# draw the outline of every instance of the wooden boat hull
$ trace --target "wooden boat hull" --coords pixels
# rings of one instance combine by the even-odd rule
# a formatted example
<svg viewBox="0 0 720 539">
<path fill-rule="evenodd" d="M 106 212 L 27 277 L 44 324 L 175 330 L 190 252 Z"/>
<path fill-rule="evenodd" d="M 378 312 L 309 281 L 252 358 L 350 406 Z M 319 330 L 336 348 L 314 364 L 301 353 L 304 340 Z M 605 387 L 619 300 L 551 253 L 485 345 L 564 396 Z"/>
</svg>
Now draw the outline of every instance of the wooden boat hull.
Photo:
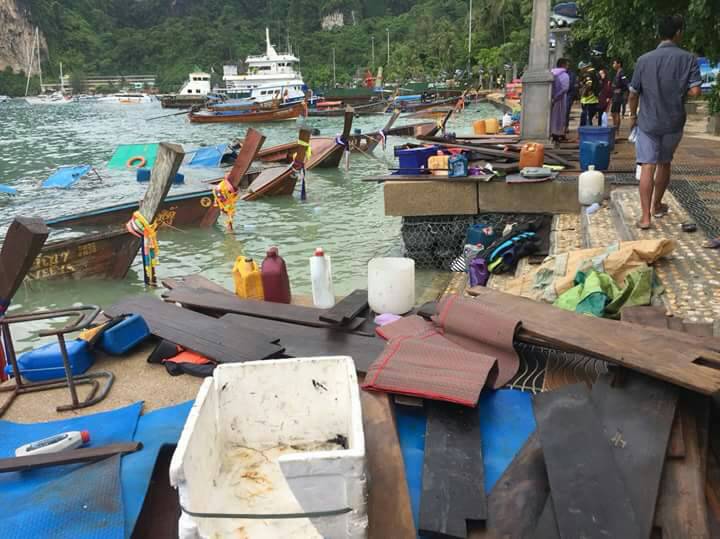
<svg viewBox="0 0 720 539">
<path fill-rule="evenodd" d="M 462 96 L 454 97 L 426 102 L 414 103 L 406 103 L 400 106 L 402 112 L 416 112 L 441 106 L 454 106 L 464 97 Z"/>
<path fill-rule="evenodd" d="M 335 138 L 327 137 L 315 137 L 310 140 L 312 150 L 312 154 L 305 164 L 305 168 L 308 170 L 315 168 L 337 168 L 341 160 L 343 153 L 343 146 L 335 142 Z"/>
<path fill-rule="evenodd" d="M 264 162 L 280 162 L 289 163 L 292 159 L 292 155 L 299 151 L 301 147 L 297 142 L 292 142 L 290 143 L 282 144 L 261 150 L 258 154 L 258 159 Z"/>
<path fill-rule="evenodd" d="M 295 189 L 298 177 L 297 172 L 290 166 L 286 167 L 276 167 L 285 169 L 279 174 L 272 168 L 268 169 L 260 174 L 249 187 L 247 192 L 240 198 L 245 201 L 252 201 L 269 196 L 288 196 L 292 195 Z"/>
<path fill-rule="evenodd" d="M 192 123 L 257 123 L 278 121 L 295 119 L 305 111 L 305 104 L 301 103 L 290 107 L 272 110 L 233 114 L 217 115 L 207 115 L 190 112 L 189 118 Z"/>
<path fill-rule="evenodd" d="M 85 235 L 79 238 L 50 242 L 45 245 L 29 270 L 27 278 L 31 280 L 52 280 L 97 278 L 120 279 L 125 277 L 140 245 L 140 240 L 122 229 L 116 231 Z"/>
<path fill-rule="evenodd" d="M 363 104 L 354 106 L 354 116 L 360 116 L 382 114 L 387 110 L 389 103 L 384 101 L 380 101 L 382 102 Z M 345 113 L 345 107 L 337 107 L 324 110 L 316 109 L 308 109 L 308 116 L 313 117 L 342 117 Z"/>
</svg>

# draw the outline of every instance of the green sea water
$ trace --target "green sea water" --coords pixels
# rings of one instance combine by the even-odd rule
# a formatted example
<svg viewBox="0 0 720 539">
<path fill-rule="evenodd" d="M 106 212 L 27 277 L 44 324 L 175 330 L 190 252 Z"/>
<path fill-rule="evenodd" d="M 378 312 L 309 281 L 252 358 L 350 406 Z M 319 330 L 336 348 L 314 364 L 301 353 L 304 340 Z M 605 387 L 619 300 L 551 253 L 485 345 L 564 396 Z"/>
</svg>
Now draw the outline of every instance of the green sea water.
<svg viewBox="0 0 720 539">
<path fill-rule="evenodd" d="M 268 246 L 277 245 L 288 266 L 293 292 L 310 293 L 308 256 L 320 245 L 332 256 L 336 294 L 343 294 L 367 285 L 367 261 L 376 256 L 402 256 L 400 219 L 383 215 L 383 185 L 361 179 L 386 172 L 394 165 L 393 146 L 407 141 L 391 137 L 385 152 L 379 146 L 373 155 L 352 154 L 350 169 L 316 169 L 307 173 L 308 200 L 300 201 L 298 192 L 292 197 L 276 197 L 238 204 L 233 233 L 226 232 L 222 218 L 212 229 L 161 230 L 159 277 L 199 273 L 232 289 L 231 266 L 238 255 L 262 259 Z M 17 188 L 18 194 L 12 197 L 0 194 L 0 238 L 15 215 L 51 218 L 142 198 L 146 184 L 138 184 L 130 170 L 110 170 L 106 166 L 116 146 L 123 143 L 175 142 L 183 145 L 187 152 L 202 144 L 218 144 L 243 136 L 247 127 L 240 124 L 191 124 L 184 115 L 145 121 L 149 118 L 174 111 L 161 109 L 159 104 L 129 105 L 78 103 L 60 106 L 28 105 L 18 99 L 0 106 L 0 182 Z M 15 296 L 10 312 L 84 304 L 107 305 L 128 294 L 159 293 L 145 290 L 139 258 L 123 281 L 86 280 L 27 283 Z M 41 182 L 59 165 L 90 164 L 98 171 L 103 180 L 86 177 L 69 189 L 40 189 Z M 448 127 L 451 132 L 469 133 L 474 119 L 500 115 L 491 104 L 470 105 L 463 113 L 454 117 Z M 297 133 L 295 121 L 253 125 L 267 137 L 265 147 L 294 140 Z M 218 169 L 184 169 L 186 185 L 172 187 L 171 194 L 207 188 L 200 181 L 222 175 Z M 329 137 L 342 131 L 342 118 L 310 118 L 309 123 Z M 387 116 L 378 115 L 356 118 L 353 127 L 366 132 L 377 130 L 386 122 Z M 432 272 L 417 272 L 418 289 L 428 285 L 435 276 Z M 18 339 L 24 342 L 36 327 L 19 328 Z M 428 120 L 400 118 L 396 125 Z"/>
</svg>

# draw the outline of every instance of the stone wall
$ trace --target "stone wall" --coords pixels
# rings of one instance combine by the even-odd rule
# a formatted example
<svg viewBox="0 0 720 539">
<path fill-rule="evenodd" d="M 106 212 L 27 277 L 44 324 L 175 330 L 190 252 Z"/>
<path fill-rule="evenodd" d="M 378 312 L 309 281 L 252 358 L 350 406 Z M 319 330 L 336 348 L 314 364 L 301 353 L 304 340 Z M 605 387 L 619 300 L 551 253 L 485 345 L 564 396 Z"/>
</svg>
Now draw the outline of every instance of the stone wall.
<svg viewBox="0 0 720 539">
<path fill-rule="evenodd" d="M 17 72 L 26 71 L 29 51 L 31 50 L 34 37 L 34 28 L 29 19 L 29 11 L 16 0 L 0 0 L 0 70 L 4 70 L 8 66 Z M 41 55 L 45 56 L 47 45 L 45 39 L 41 33 Z M 33 71 L 38 70 L 36 62 Z"/>
</svg>

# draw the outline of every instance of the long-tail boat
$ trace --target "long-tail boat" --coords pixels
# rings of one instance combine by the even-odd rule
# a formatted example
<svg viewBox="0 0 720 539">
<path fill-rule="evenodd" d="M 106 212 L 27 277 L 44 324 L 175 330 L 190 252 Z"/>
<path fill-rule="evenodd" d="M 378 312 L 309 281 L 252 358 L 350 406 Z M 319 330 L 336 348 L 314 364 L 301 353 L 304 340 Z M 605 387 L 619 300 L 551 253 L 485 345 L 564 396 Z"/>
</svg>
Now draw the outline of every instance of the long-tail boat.
<svg viewBox="0 0 720 539">
<path fill-rule="evenodd" d="M 284 167 L 271 167 L 263 170 L 257 178 L 250 184 L 245 192 L 240 198 L 245 201 L 253 201 L 266 196 L 273 196 L 292 195 L 295 189 L 297 181 L 300 176 L 303 172 L 308 151 L 307 150 L 310 139 L 310 131 L 306 129 L 301 129 L 299 135 L 300 147 L 299 151 L 294 154 L 293 162 L 289 165 Z"/>
<path fill-rule="evenodd" d="M 367 153 L 372 153 L 377 146 L 386 138 L 392 127 L 400 115 L 400 109 L 394 109 L 393 112 L 383 128 L 381 130 L 369 133 L 349 136 L 349 139 L 352 152 Z"/>
<path fill-rule="evenodd" d="M 465 96 L 461 95 L 442 99 L 438 99 L 427 101 L 407 101 L 399 100 L 395 106 L 401 108 L 402 112 L 414 112 L 437 107 L 442 105 L 451 106 L 455 106 Z"/>
<path fill-rule="evenodd" d="M 210 227 L 217 221 L 218 215 L 214 208 L 214 198 L 212 188 L 165 197 L 161 205 L 155 220 L 160 226 L 179 227 Z M 140 206 L 135 202 L 130 202 L 61 217 L 47 221 L 47 225 L 53 228 L 84 227 L 102 227 L 124 225 L 132 214 Z M 236 185 L 241 189 L 251 183 L 259 174 L 258 170 L 248 171 L 265 138 L 258 132 L 250 127 L 246 138 L 248 142 L 242 148 L 234 165 L 235 175 L 240 174 L 240 180 Z M 217 178 L 213 183 L 219 182 L 222 178 Z"/>
<path fill-rule="evenodd" d="M 280 106 L 274 109 L 260 109 L 220 111 L 214 111 L 206 110 L 189 112 L 189 118 L 192 123 L 257 123 L 278 121 L 294 119 L 305 113 L 307 107 L 305 101 L 287 106 Z"/>
<path fill-rule="evenodd" d="M 109 231 L 91 234 L 46 243 L 34 262 L 28 273 L 28 279 L 35 280 L 81 279 L 91 277 L 121 279 L 125 277 L 141 245 L 141 240 L 123 227 L 114 227 Z M 180 145 L 161 143 L 158 152 L 157 158 L 152 170 L 149 185 L 138 211 L 150 223 L 155 222 L 161 203 L 167 194 L 184 157 L 184 153 Z"/>
<path fill-rule="evenodd" d="M 353 107 L 347 106 L 344 113 L 344 124 L 342 134 L 336 137 L 314 137 L 310 139 L 312 154 L 305 164 L 305 168 L 308 170 L 315 168 L 334 168 L 338 167 L 344 152 L 350 150 L 349 143 L 349 137 L 352 126 L 354 115 Z"/>
<path fill-rule="evenodd" d="M 317 102 L 315 108 L 308 108 L 308 117 L 339 117 L 344 115 L 345 109 L 341 101 L 323 102 Z M 385 112 L 392 103 L 388 100 L 381 100 L 359 105 L 353 105 L 355 116 L 363 116 L 367 115 L 380 114 Z"/>
</svg>

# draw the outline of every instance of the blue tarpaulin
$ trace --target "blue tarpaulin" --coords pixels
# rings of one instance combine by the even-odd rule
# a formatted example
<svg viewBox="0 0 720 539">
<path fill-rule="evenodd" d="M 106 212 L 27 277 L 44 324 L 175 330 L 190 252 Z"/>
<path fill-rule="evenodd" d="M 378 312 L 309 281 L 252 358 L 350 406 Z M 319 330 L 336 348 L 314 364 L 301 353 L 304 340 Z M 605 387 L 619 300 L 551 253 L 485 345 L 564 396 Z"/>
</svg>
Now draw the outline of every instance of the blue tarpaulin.
<svg viewBox="0 0 720 539">
<path fill-rule="evenodd" d="M 497 481 L 535 428 L 530 394 L 516 390 L 505 389 L 494 391 L 485 390 L 481 394 L 477 409 L 480 423 L 484 470 L 485 492 L 489 493 Z M 414 520 L 417 529 L 419 514 L 420 497 L 422 490 L 422 477 L 426 423 L 425 411 L 421 408 L 402 406 L 396 406 L 397 429 L 404 461 Z"/>
<path fill-rule="evenodd" d="M 227 143 L 204 147 L 197 149 L 189 163 L 186 165 L 189 167 L 204 167 L 215 168 L 219 166 L 222 158 L 228 147 Z"/>
<path fill-rule="evenodd" d="M 17 194 L 17 190 L 14 188 L 10 186 L 2 184 L 0 184 L 0 193 L 8 194 L 13 195 Z"/>
<path fill-rule="evenodd" d="M 96 510 L 91 506 L 80 515 L 89 496 L 112 496 L 113 481 L 118 482 L 119 478 L 117 465 L 106 461 L 104 466 L 75 464 L 27 471 L 0 474 L 0 505 L 3 509 L 3 516 L 0 520 L 0 538 L 52 537 L 61 538 L 95 539 L 97 530 L 101 530 L 101 537 L 123 539 L 125 535 L 122 503 L 118 488 L 115 492 L 115 503 L 108 505 L 102 510 Z M 142 406 L 140 402 L 126 407 L 106 412 L 44 423 L 20 424 L 0 420 L 0 458 L 13 457 L 15 449 L 21 445 L 66 431 L 88 430 L 91 438 L 89 447 L 98 447 L 103 445 L 132 441 Z M 95 487 L 84 480 L 101 481 L 104 485 Z M 74 511 L 67 511 L 68 504 L 77 504 Z"/>
<path fill-rule="evenodd" d="M 42 183 L 42 188 L 68 188 L 75 184 L 78 180 L 88 173 L 93 168 L 89 165 L 79 165 L 75 166 L 63 166 L 59 168 L 48 178 Z"/>
</svg>

